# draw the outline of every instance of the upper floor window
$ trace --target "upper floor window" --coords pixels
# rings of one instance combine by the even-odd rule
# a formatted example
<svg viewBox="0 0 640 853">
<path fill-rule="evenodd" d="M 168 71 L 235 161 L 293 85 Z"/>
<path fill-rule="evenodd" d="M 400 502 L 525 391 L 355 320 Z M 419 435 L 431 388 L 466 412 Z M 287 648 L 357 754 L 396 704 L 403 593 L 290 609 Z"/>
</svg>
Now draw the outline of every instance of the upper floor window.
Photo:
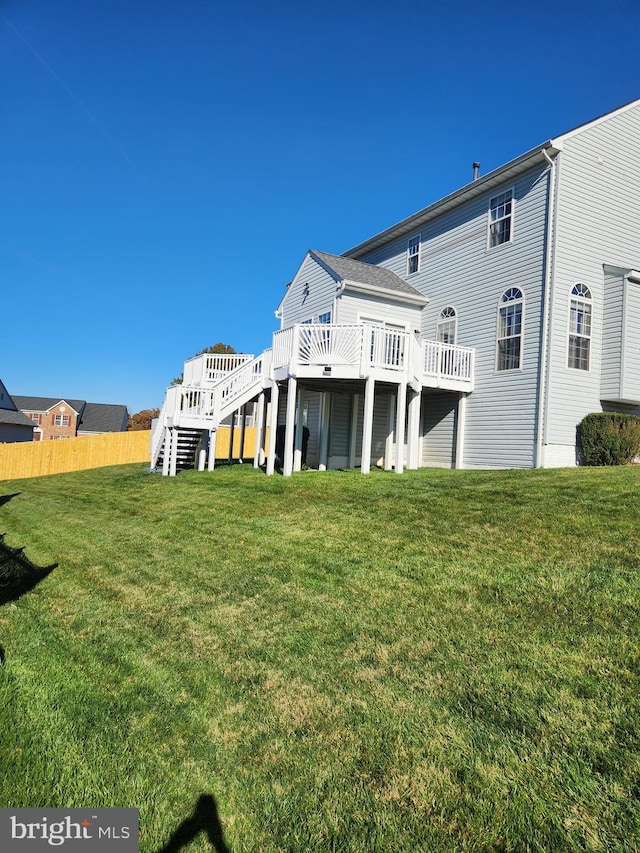
<svg viewBox="0 0 640 853">
<path fill-rule="evenodd" d="M 512 240 L 513 226 L 513 190 L 510 189 L 490 199 L 489 222 L 489 249 Z"/>
<path fill-rule="evenodd" d="M 520 369 L 521 364 L 522 342 L 523 322 L 522 324 L 524 298 L 522 291 L 518 288 L 513 287 L 504 292 L 501 298 L 498 317 L 497 354 L 497 371 Z"/>
<path fill-rule="evenodd" d="M 331 312 L 327 312 L 320 314 L 318 317 L 318 323 L 323 324 L 330 324 L 331 322 Z"/>
<path fill-rule="evenodd" d="M 42 423 L 41 422 L 41 414 L 39 413 L 35 413 L 31 412 L 33 413 L 28 413 L 28 417 L 33 421 L 38 424 Z"/>
<path fill-rule="evenodd" d="M 408 240 L 407 253 L 407 274 L 412 274 L 419 271 L 420 263 L 420 251 L 421 239 L 420 235 L 416 235 Z"/>
<path fill-rule="evenodd" d="M 65 414 L 54 414 L 54 425 L 57 426 L 67 427 L 70 423 L 70 419 L 69 415 Z"/>
<path fill-rule="evenodd" d="M 441 311 L 437 323 L 436 340 L 443 343 L 456 344 L 456 313 L 454 307 L 447 307 Z"/>
<path fill-rule="evenodd" d="M 571 292 L 569 322 L 568 368 L 584 370 L 589 370 L 590 362 L 591 321 L 592 315 L 592 298 L 589 290 L 582 282 L 574 285 Z"/>
</svg>

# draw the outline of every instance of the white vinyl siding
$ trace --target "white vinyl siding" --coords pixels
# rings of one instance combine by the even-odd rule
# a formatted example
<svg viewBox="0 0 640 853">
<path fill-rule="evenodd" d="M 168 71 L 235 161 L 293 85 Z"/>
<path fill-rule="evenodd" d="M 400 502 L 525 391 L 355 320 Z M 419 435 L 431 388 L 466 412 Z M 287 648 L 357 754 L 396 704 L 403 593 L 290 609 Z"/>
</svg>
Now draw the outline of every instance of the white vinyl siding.
<svg viewBox="0 0 640 853">
<path fill-rule="evenodd" d="M 433 340 L 442 307 L 454 304 L 457 314 L 457 345 L 475 347 L 475 389 L 467 399 L 464 467 L 531 467 L 535 461 L 536 422 L 542 295 L 545 265 L 545 234 L 549 167 L 541 165 L 526 172 L 515 181 L 511 180 L 506 188 L 512 188 L 517 209 L 518 238 L 507 251 L 486 251 L 487 231 L 487 214 L 490 198 L 500 194 L 494 190 L 454 209 L 421 227 L 421 268 L 410 283 L 431 300 L 422 312 L 422 337 Z M 526 329 L 522 342 L 521 369 L 516 371 L 496 371 L 496 314 L 502 294 L 513 285 L 514 279 L 526 297 Z M 360 259 L 372 263 L 378 263 L 403 276 L 406 262 L 406 239 L 398 238 Z"/>
<path fill-rule="evenodd" d="M 457 394 L 449 393 L 428 392 L 423 394 L 422 405 L 422 466 L 452 468 L 455 462 L 455 441 L 456 413 L 458 398 Z"/>
<path fill-rule="evenodd" d="M 612 116 L 592 127 L 587 127 L 564 141 L 559 160 L 559 177 L 557 201 L 557 221 L 548 378 L 548 416 L 544 437 L 545 443 L 567 449 L 567 456 L 574 455 L 577 426 L 585 415 L 603 408 L 602 401 L 625 392 L 612 388 L 614 363 L 623 371 L 640 371 L 640 349 L 625 348 L 623 359 L 622 289 L 614 293 L 606 269 L 635 270 L 640 258 L 640 172 L 638 168 L 638 140 L 640 136 L 640 110 L 637 106 Z M 570 301 L 568 294 L 577 281 L 589 288 L 592 300 L 590 370 L 577 370 L 568 368 L 567 347 Z M 637 321 L 631 321 L 624 335 L 639 335 Z"/>
<path fill-rule="evenodd" d="M 289 287 L 281 305 L 281 328 L 286 328 L 295 324 L 307 322 L 314 322 L 319 315 L 331 312 L 336 292 L 337 282 L 325 269 L 308 255 Z"/>
</svg>

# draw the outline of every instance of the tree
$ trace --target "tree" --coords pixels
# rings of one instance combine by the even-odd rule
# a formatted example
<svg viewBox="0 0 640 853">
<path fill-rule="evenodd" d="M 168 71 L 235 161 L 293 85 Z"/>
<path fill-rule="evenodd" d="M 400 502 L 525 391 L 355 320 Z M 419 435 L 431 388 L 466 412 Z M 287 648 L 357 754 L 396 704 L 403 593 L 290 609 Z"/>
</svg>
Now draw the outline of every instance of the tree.
<svg viewBox="0 0 640 853">
<path fill-rule="evenodd" d="M 219 342 L 194 354 L 194 358 L 203 354 L 235 354 L 236 350 L 231 345 Z M 170 384 L 173 385 L 180 385 L 183 381 L 183 372 L 180 376 L 173 379 Z"/>
<path fill-rule="evenodd" d="M 159 416 L 160 410 L 157 408 L 153 409 L 144 409 L 137 413 L 129 415 L 127 431 L 146 430 L 151 429 L 151 424 L 153 419 Z"/>
</svg>

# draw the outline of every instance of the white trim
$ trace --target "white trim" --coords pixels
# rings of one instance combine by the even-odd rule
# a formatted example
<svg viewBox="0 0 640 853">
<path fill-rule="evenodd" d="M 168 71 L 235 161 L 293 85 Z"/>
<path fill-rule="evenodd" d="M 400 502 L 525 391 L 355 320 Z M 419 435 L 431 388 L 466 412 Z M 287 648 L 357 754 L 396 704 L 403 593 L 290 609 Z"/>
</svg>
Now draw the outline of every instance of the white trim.
<svg viewBox="0 0 640 853">
<path fill-rule="evenodd" d="M 436 321 L 436 332 L 435 341 L 442 341 L 439 337 L 439 328 L 441 324 L 449 323 L 453 318 L 454 326 L 454 337 L 452 341 L 447 341 L 446 343 L 457 345 L 458 327 L 458 313 L 454 305 L 449 304 L 441 310 Z M 453 317 L 445 318 L 442 316 L 447 309 L 453 311 Z"/>
<path fill-rule="evenodd" d="M 421 269 L 421 262 L 422 246 L 421 233 L 418 232 L 407 239 L 406 260 L 406 275 L 409 276 L 418 274 Z M 417 265 L 415 270 L 410 270 L 411 263 L 414 258 L 417 258 Z M 412 249 L 417 249 L 417 251 L 412 251 Z"/>
<path fill-rule="evenodd" d="M 487 241 L 486 248 L 487 252 L 497 249 L 502 246 L 509 245 L 514 242 L 515 224 L 515 207 L 516 209 L 515 184 L 504 188 L 501 192 L 496 193 L 489 198 L 487 213 Z M 494 200 L 498 200 L 501 196 L 506 195 L 511 192 L 511 207 L 509 215 L 498 218 L 493 220 L 491 214 Z M 509 238 L 494 245 L 491 244 L 491 226 L 500 222 L 504 222 L 510 219 Z"/>
<path fill-rule="evenodd" d="M 569 293 L 567 317 L 566 360 L 565 365 L 568 370 L 577 371 L 581 374 L 587 375 L 591 373 L 592 358 L 593 354 L 592 348 L 593 332 L 594 308 L 594 303 L 592 290 L 582 281 L 572 283 Z M 583 334 L 573 333 L 571 329 L 571 307 L 573 301 L 589 306 L 589 335 Z M 570 340 L 572 336 L 576 338 L 584 339 L 588 341 L 588 365 L 587 369 L 570 365 Z M 589 295 L 588 297 L 578 295 L 573 293 L 574 289 L 579 286 L 581 286 L 586 289 Z"/>
<path fill-rule="evenodd" d="M 345 279 L 342 284 L 341 293 L 345 290 L 366 293 L 378 296 L 383 296 L 387 302 L 399 301 L 411 304 L 424 306 L 428 304 L 430 299 L 416 292 L 415 294 L 409 293 L 357 282 Z"/>
<path fill-rule="evenodd" d="M 496 335 L 494 369 L 494 374 L 499 375 L 512 373 L 523 370 L 524 354 L 525 305 L 526 301 L 524 289 L 516 285 L 511 286 L 502 292 L 498 302 L 496 316 Z M 500 338 L 500 313 L 502 308 L 508 305 L 520 303 L 522 307 L 520 329 L 520 350 L 518 367 L 499 369 L 498 365 L 499 357 L 499 341 L 508 339 L 506 338 Z M 504 295 L 512 290 L 518 290 L 521 296 L 507 302 L 503 302 Z M 511 335 L 511 339 L 519 336 Z"/>
</svg>

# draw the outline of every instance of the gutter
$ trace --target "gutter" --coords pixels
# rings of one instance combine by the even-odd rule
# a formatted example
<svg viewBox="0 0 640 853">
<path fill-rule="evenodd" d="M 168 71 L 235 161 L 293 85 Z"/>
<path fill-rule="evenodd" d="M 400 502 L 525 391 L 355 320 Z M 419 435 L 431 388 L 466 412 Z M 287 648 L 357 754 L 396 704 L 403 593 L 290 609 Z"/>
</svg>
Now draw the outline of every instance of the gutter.
<svg viewBox="0 0 640 853">
<path fill-rule="evenodd" d="M 557 149 L 556 159 L 552 159 L 548 154 L 545 147 L 541 152 L 548 163 L 550 168 L 546 243 L 545 262 L 545 277 L 543 293 L 543 317 L 540 356 L 538 398 L 536 416 L 536 441 L 534 467 L 539 468 L 543 467 L 543 427 L 545 434 L 547 426 L 545 416 L 548 409 L 548 390 L 546 386 L 548 373 L 551 305 L 551 294 L 556 255 L 555 246 L 557 214 L 557 173 L 556 164 L 560 153 Z"/>
</svg>

